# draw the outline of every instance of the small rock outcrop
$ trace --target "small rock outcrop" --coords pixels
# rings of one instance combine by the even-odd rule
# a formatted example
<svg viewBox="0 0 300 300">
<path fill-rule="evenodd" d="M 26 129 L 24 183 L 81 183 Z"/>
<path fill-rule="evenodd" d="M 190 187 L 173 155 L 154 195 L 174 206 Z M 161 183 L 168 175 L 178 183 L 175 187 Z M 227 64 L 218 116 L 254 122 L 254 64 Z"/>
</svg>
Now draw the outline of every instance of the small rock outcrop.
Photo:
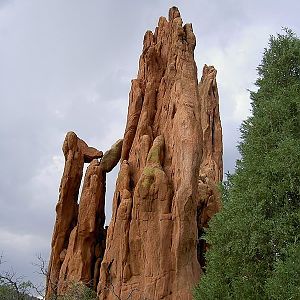
<svg viewBox="0 0 300 300">
<path fill-rule="evenodd" d="M 219 113 L 219 99 L 216 81 L 216 70 L 211 66 L 204 66 L 201 80 L 198 82 L 194 53 L 196 41 L 191 24 L 183 24 L 179 11 L 176 7 L 171 7 L 168 19 L 161 17 L 154 32 L 149 31 L 145 34 L 137 78 L 132 81 L 124 139 L 116 142 L 105 154 L 88 146 L 73 133 L 67 134 L 63 149 L 66 159 L 66 163 L 57 206 L 57 217 L 53 236 L 51 257 L 49 267 L 47 300 L 51 293 L 64 294 L 70 281 L 81 281 L 96 290 L 100 300 L 126 299 L 137 300 L 145 299 L 192 300 L 192 288 L 198 282 L 205 267 L 204 255 L 208 247 L 203 238 L 203 233 L 213 215 L 221 209 L 217 184 L 222 180 L 223 170 L 222 154 L 223 150 L 221 125 Z M 104 220 L 106 173 L 111 171 L 120 160 L 120 167 L 113 200 L 112 219 L 106 231 Z M 84 162 L 90 163 L 86 173 L 79 203 L 77 201 Z"/>
</svg>

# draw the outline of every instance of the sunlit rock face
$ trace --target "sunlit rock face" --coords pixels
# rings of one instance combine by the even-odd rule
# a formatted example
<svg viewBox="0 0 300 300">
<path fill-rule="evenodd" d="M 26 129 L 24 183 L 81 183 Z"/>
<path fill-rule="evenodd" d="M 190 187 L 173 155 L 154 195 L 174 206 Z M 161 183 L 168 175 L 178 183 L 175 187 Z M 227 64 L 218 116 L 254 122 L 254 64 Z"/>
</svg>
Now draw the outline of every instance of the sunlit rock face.
<svg viewBox="0 0 300 300">
<path fill-rule="evenodd" d="M 169 10 L 169 19 L 161 17 L 154 32 L 146 31 L 137 78 L 133 80 L 130 93 L 127 121 L 123 140 L 118 140 L 106 154 L 88 146 L 73 133 L 68 133 L 63 147 L 66 163 L 61 185 L 49 267 L 47 297 L 53 294 L 64 294 L 70 282 L 81 281 L 96 290 L 100 300 L 127 299 L 140 300 L 167 299 L 192 300 L 192 289 L 199 280 L 205 266 L 204 255 L 208 247 L 202 238 L 209 221 L 221 207 L 217 185 L 222 179 L 223 170 L 222 155 L 222 131 L 219 113 L 219 99 L 216 81 L 216 70 L 210 66 L 204 66 L 201 81 L 198 81 L 194 53 L 196 41 L 191 24 L 183 24 L 179 11 L 175 6 Z M 106 175 L 120 160 L 120 169 L 114 193 L 112 219 L 108 228 L 104 228 L 104 215 Z M 78 196 L 84 162 L 89 163 L 84 179 L 82 191 L 78 202 Z"/>
</svg>

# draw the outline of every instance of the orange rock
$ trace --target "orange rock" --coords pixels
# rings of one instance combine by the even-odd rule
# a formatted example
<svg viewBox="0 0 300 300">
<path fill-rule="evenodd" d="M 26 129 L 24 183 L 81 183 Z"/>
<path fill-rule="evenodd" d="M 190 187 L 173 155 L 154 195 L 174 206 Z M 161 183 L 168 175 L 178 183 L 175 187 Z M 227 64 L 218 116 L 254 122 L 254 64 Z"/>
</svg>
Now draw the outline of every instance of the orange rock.
<svg viewBox="0 0 300 300">
<path fill-rule="evenodd" d="M 203 74 L 199 86 L 199 94 L 202 107 L 201 108 L 201 122 L 203 133 L 203 144 L 205 145 L 203 149 L 203 156 L 200 168 L 200 175 L 211 178 L 214 182 L 218 182 L 222 181 L 223 175 L 223 163 L 222 159 L 223 155 L 222 130 L 219 112 L 219 98 L 216 80 L 216 76 L 217 72 L 214 67 L 205 65 L 203 68 Z"/>
<path fill-rule="evenodd" d="M 70 245 L 70 235 L 77 227 L 78 218 L 81 222 L 82 216 L 86 216 L 85 212 L 86 208 L 81 209 L 84 202 L 83 200 L 79 207 L 79 218 L 78 215 L 78 197 L 83 171 L 84 162 L 103 157 L 102 156 L 102 152 L 88 146 L 85 142 L 78 138 L 74 132 L 68 132 L 63 145 L 63 151 L 65 158 L 65 163 L 64 172 L 61 181 L 59 192 L 59 199 L 56 208 L 56 220 L 52 240 L 52 247 L 48 270 L 47 283 L 47 299 L 50 299 L 51 295 L 56 294 L 59 284 L 59 275 L 63 264 L 69 255 L 67 250 Z M 97 219 L 93 222 L 102 222 L 102 227 L 104 223 L 104 199 L 102 199 L 102 214 L 97 213 Z M 99 182 L 96 185 L 94 179 L 90 181 L 95 185 L 94 189 L 101 189 Z M 96 213 L 95 206 L 91 209 Z M 88 196 L 86 201 L 89 201 L 89 194 Z M 92 219 L 85 222 L 92 222 Z M 103 221 L 98 221 L 100 217 Z M 97 199 L 98 203 L 101 199 Z"/>
<path fill-rule="evenodd" d="M 85 177 L 80 200 L 79 205 L 77 225 L 73 229 L 69 238 L 69 242 L 65 258 L 60 270 L 58 285 L 58 294 L 63 294 L 70 283 L 80 281 L 89 286 L 93 286 L 94 276 L 94 264 L 97 258 L 95 252 L 97 245 L 103 240 L 105 240 L 105 235 L 103 227 L 105 220 L 104 206 L 105 200 L 105 178 L 106 174 L 103 171 L 101 163 L 94 159 L 87 169 Z M 101 249 L 98 245 L 97 253 L 100 258 L 102 251 L 102 258 L 105 249 Z"/>
<path fill-rule="evenodd" d="M 50 282 L 56 282 L 56 293 L 64 293 L 70 281 L 80 281 L 96 289 L 101 300 L 126 299 L 138 300 L 143 299 L 192 300 L 192 289 L 198 281 L 205 266 L 204 256 L 207 246 L 202 239 L 203 232 L 211 218 L 221 208 L 217 183 L 222 180 L 223 169 L 222 154 L 222 131 L 219 113 L 219 100 L 216 81 L 216 69 L 205 65 L 200 83 L 198 83 L 194 52 L 196 41 L 191 24 L 183 25 L 178 8 L 171 7 L 168 20 L 162 16 L 154 33 L 147 31 L 144 37 L 143 50 L 140 60 L 137 78 L 132 81 L 124 139 L 117 142 L 106 154 L 88 146 L 73 133 L 68 133 L 63 149 L 66 159 L 66 163 L 57 211 L 57 218 L 54 231 L 48 281 L 48 300 Z M 112 219 L 106 233 L 104 227 L 104 210 L 105 176 L 122 158 L 113 201 Z M 78 209 L 77 199 L 84 162 L 91 162 L 86 174 Z"/>
<path fill-rule="evenodd" d="M 219 116 L 217 91 L 214 69 L 205 66 L 202 80 L 198 88 L 197 71 L 194 58 L 195 37 L 190 24 L 183 25 L 178 9 L 173 7 L 169 13 L 169 21 L 162 17 L 154 33 L 149 31 L 145 33 L 143 51 L 140 60 L 137 79 L 133 79 L 130 94 L 127 123 L 124 136 L 120 171 L 113 203 L 113 214 L 107 235 L 107 244 L 101 268 L 98 292 L 100 299 L 115 299 L 115 295 L 124 300 L 130 295 L 131 299 L 192 299 L 191 291 L 201 274 L 200 262 L 197 253 L 198 229 L 202 230 L 203 224 L 199 224 L 199 216 L 204 210 L 210 218 L 217 210 L 207 201 L 200 211 L 200 190 L 198 180 L 199 174 L 211 179 L 212 188 L 216 189 L 215 184 L 222 177 L 222 136 Z"/>
<path fill-rule="evenodd" d="M 220 196 L 218 188 L 216 184 L 222 181 L 223 175 L 223 162 L 222 160 L 223 154 L 222 130 L 219 112 L 219 99 L 216 78 L 217 71 L 211 66 L 204 65 L 203 72 L 201 80 L 199 84 L 199 93 L 201 104 L 201 122 L 203 134 L 203 154 L 199 172 L 198 197 L 197 219 L 198 221 L 198 240 L 197 251 L 198 259 L 202 268 L 205 268 L 205 253 L 208 246 L 202 238 L 204 231 L 212 217 L 221 209 Z"/>
</svg>

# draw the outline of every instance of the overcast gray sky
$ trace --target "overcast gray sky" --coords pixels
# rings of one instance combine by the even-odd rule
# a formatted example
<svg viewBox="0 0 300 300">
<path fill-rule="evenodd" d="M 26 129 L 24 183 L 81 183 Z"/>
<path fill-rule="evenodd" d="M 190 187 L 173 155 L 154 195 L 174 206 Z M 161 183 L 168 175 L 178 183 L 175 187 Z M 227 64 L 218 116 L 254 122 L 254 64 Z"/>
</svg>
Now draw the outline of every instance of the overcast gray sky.
<svg viewBox="0 0 300 300">
<path fill-rule="evenodd" d="M 236 145 L 239 135 L 238 129 L 241 121 L 249 115 L 250 103 L 248 89 L 254 89 L 253 84 L 256 78 L 256 68 L 261 59 L 263 50 L 267 45 L 269 35 L 281 31 L 281 27 L 289 27 L 300 35 L 300 2 L 296 0 L 273 1 L 269 0 L 198 0 L 180 1 L 136 0 L 0 0 L 0 149 L 1 161 L 0 184 L 0 250 L 7 261 L 6 266 L 11 266 L 19 273 L 32 280 L 34 268 L 30 265 L 38 252 L 48 258 L 58 195 L 58 189 L 64 162 L 61 147 L 66 132 L 72 130 L 92 146 L 104 151 L 123 135 L 126 118 L 130 80 L 136 76 L 145 30 L 154 29 L 160 15 L 167 16 L 169 7 L 175 5 L 179 7 L 184 22 L 192 23 L 197 39 L 195 54 L 200 79 L 203 63 L 213 65 L 217 68 L 224 141 L 224 157 L 225 171 L 232 171 L 237 155 Z M 114 170 L 109 176 L 108 185 L 107 207 L 109 211 L 114 187 L 113 181 L 118 171 Z"/>
</svg>

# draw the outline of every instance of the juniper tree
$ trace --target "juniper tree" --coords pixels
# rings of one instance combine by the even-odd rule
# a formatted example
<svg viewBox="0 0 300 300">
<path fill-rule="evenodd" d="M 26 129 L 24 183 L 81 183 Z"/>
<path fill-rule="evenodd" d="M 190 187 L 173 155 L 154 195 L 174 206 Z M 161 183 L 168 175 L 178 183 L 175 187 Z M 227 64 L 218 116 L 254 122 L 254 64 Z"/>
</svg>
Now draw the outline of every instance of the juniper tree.
<svg viewBox="0 0 300 300">
<path fill-rule="evenodd" d="M 238 147 L 242 158 L 237 162 L 235 173 L 229 177 L 223 192 L 223 210 L 214 217 L 206 234 L 206 238 L 211 247 L 207 254 L 207 264 L 206 271 L 195 291 L 195 299 L 300 299 L 300 42 L 298 37 L 286 28 L 284 33 L 270 38 L 268 47 L 264 53 L 262 61 L 258 68 L 257 92 L 251 92 L 252 114 L 241 126 L 241 142 Z"/>
</svg>

